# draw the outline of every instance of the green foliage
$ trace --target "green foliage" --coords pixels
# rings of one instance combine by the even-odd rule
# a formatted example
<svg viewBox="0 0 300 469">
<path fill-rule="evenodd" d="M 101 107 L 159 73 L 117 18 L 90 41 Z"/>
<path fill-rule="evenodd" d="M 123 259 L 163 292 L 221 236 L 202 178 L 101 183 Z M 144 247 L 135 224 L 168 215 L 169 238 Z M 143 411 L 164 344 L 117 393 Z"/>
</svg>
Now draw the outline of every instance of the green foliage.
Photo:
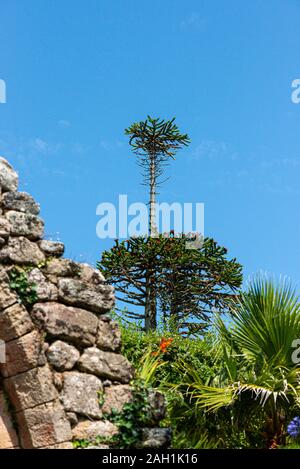
<svg viewBox="0 0 300 469">
<path fill-rule="evenodd" d="M 165 361 L 161 361 L 157 355 L 150 350 L 144 354 L 144 355 L 141 359 L 139 369 L 139 378 L 147 385 L 156 383 L 157 379 L 158 370 L 162 367 L 168 363 Z"/>
<path fill-rule="evenodd" d="M 37 295 L 36 290 L 37 286 L 32 282 L 29 282 L 27 276 L 28 270 L 20 267 L 15 267 L 9 272 L 10 284 L 9 282 L 10 288 L 16 292 L 19 298 L 21 303 L 28 307 L 34 304 L 37 300 Z"/>
<path fill-rule="evenodd" d="M 224 322 L 218 317 L 215 328 L 201 338 L 185 338 L 178 334 L 163 329 L 147 334 L 140 332 L 136 326 L 121 323 L 123 342 L 123 352 L 134 364 L 138 373 L 152 385 L 156 387 L 166 395 L 168 412 L 164 425 L 172 426 L 173 433 L 173 448 L 274 448 L 286 446 L 286 427 L 291 418 L 299 414 L 300 391 L 299 376 L 299 365 L 293 363 L 291 356 L 293 351 L 292 344 L 295 339 L 300 337 L 300 312 L 298 298 L 287 283 L 279 285 L 265 279 L 259 279 L 251 284 L 249 289 L 231 308 L 231 316 Z M 167 348 L 161 345 L 168 343 Z"/>
<path fill-rule="evenodd" d="M 300 448 L 300 444 L 294 443 L 290 443 L 292 444 L 284 445 L 280 446 L 279 449 L 289 449 L 293 450 L 295 449 L 299 450 Z"/>
<path fill-rule="evenodd" d="M 213 379 L 219 368 L 221 356 L 215 344 L 215 340 L 213 332 L 205 334 L 205 338 L 185 338 L 180 334 L 172 334 L 168 331 L 160 330 L 149 333 L 142 332 L 135 324 L 130 324 L 120 321 L 120 325 L 122 333 L 122 352 L 135 366 L 138 378 L 143 378 L 150 385 L 165 394 L 167 406 L 167 416 L 161 425 L 171 427 L 173 435 L 173 448 L 217 448 L 217 443 L 205 429 L 205 425 L 200 424 L 199 418 L 191 418 L 187 413 L 189 406 L 189 402 L 185 402 L 183 394 L 171 387 L 169 383 L 178 384 L 183 380 L 184 373 L 180 364 L 187 363 L 193 368 L 198 370 L 205 380 Z M 165 348 L 164 344 L 169 344 Z"/>
<path fill-rule="evenodd" d="M 215 337 L 213 332 L 207 332 L 204 339 L 197 337 L 187 339 L 177 332 L 173 333 L 161 327 L 158 330 L 147 333 L 141 331 L 138 325 L 119 319 L 119 323 L 122 335 L 122 352 L 135 367 L 140 377 L 143 372 L 143 379 L 147 379 L 146 377 L 145 368 L 151 360 L 151 353 L 160 355 L 153 355 L 153 363 L 158 356 L 165 365 L 158 367 L 148 384 L 156 386 L 158 382 L 164 382 L 179 383 L 182 377 L 182 373 L 178 367 L 179 363 L 184 362 L 200 372 L 207 379 L 213 376 L 217 373 L 219 360 L 221 356 L 215 345 Z M 164 352 L 160 353 L 160 346 L 162 339 L 173 339 L 171 343 Z"/>
<path fill-rule="evenodd" d="M 131 398 L 129 402 L 123 405 L 122 411 L 118 411 L 114 409 L 108 414 L 103 414 L 103 418 L 112 422 L 118 427 L 118 433 L 109 438 L 97 437 L 92 440 L 74 440 L 73 443 L 74 448 L 85 448 L 92 445 L 108 444 L 112 447 L 122 449 L 136 448 L 141 443 L 142 437 L 142 428 L 149 422 L 151 411 L 148 399 L 148 384 L 149 380 L 144 381 L 142 378 L 131 381 Z M 99 406 L 101 407 L 104 402 L 104 396 L 103 392 L 98 392 L 99 400 Z"/>
<path fill-rule="evenodd" d="M 142 433 L 142 428 L 147 421 L 149 413 L 149 407 L 147 389 L 144 382 L 140 380 L 135 380 L 132 384 L 132 396 L 130 401 L 124 405 L 121 412 L 114 411 L 109 415 L 109 419 L 117 426 L 119 431 L 117 435 L 113 436 L 110 442 L 114 447 L 122 449 L 136 448 L 141 441 Z"/>
<path fill-rule="evenodd" d="M 111 442 L 111 438 L 107 437 L 98 436 L 92 439 L 76 439 L 72 441 L 73 448 L 76 449 L 85 449 L 91 446 L 97 446 L 107 444 L 108 446 Z"/>
<path fill-rule="evenodd" d="M 278 366 L 293 367 L 291 349 L 293 340 L 300 337 L 300 305 L 296 293 L 286 281 L 277 286 L 274 281 L 263 278 L 259 278 L 250 285 L 248 292 L 244 294 L 234 308 L 233 322 L 230 328 L 230 339 L 232 344 L 242 351 L 244 357 L 252 363 L 257 362 L 261 365 L 263 361 L 274 362 Z"/>
<path fill-rule="evenodd" d="M 150 271 L 152 278 L 152 284 L 165 329 L 169 325 L 171 331 L 183 330 L 187 333 L 194 333 L 205 328 L 209 325 L 213 311 L 226 312 L 236 295 L 242 281 L 242 266 L 234 259 L 227 260 L 227 250 L 210 238 L 205 239 L 202 246 L 197 249 L 186 249 L 186 243 L 190 238 L 183 234 L 179 237 L 167 237 L 160 234 L 157 238 L 145 237 L 132 238 L 121 242 L 116 240 L 112 249 L 103 253 L 101 261 L 96 265 L 110 284 L 114 285 L 118 294 L 117 299 L 135 307 L 135 310 L 124 313 L 128 318 L 144 322 L 147 293 L 147 277 Z M 137 308 L 142 309 L 141 313 Z"/>
<path fill-rule="evenodd" d="M 186 365 L 182 371 L 183 379 L 176 391 L 183 393 L 184 399 L 190 401 L 190 412 L 199 409 L 215 420 L 227 416 L 227 421 L 236 432 L 252 433 L 249 422 L 260 429 L 260 442 L 267 446 L 284 443 L 285 439 L 285 425 L 295 408 L 299 406 L 300 389 L 299 382 L 299 366 L 291 362 L 291 346 L 294 339 L 299 337 L 300 314 L 298 299 L 287 284 L 277 285 L 264 279 L 253 283 L 248 292 L 241 297 L 239 304 L 234 307 L 232 325 L 226 326 L 220 319 L 219 324 L 220 339 L 223 349 L 223 360 L 216 376 L 208 382 L 204 381 L 201 375 Z"/>
<path fill-rule="evenodd" d="M 171 120 L 167 121 L 158 118 L 154 119 L 149 116 L 145 121 L 138 122 L 133 124 L 124 131 L 126 135 L 130 136 L 129 142 L 132 147 L 134 152 L 139 155 L 144 154 L 148 155 L 154 153 L 168 157 L 174 158 L 176 151 L 183 146 L 186 146 L 191 142 L 187 134 L 181 134 L 177 126 L 174 122 L 175 118 Z"/>
<path fill-rule="evenodd" d="M 72 443 L 74 449 L 85 449 L 91 445 L 91 442 L 89 440 L 85 439 L 80 439 L 78 440 L 73 440 Z"/>
</svg>

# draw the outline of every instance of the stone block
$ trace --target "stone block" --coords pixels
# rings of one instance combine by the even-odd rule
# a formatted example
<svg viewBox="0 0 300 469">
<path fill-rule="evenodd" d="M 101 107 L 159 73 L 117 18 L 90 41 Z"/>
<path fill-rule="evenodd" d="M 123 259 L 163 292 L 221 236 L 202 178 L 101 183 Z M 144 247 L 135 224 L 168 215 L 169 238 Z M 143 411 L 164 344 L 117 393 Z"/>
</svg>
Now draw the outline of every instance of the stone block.
<svg viewBox="0 0 300 469">
<path fill-rule="evenodd" d="M 113 386 L 105 387 L 104 399 L 104 403 L 102 407 L 103 414 L 110 414 L 114 410 L 118 412 L 122 412 L 124 404 L 129 403 L 132 397 L 131 387 L 128 385 L 117 385 Z"/>
<path fill-rule="evenodd" d="M 29 314 L 23 305 L 19 303 L 15 303 L 4 310 L 0 311 L 0 339 L 7 342 L 22 336 L 34 329 L 34 325 L 31 319 Z M 1 298 L 1 292 L 0 295 Z"/>
<path fill-rule="evenodd" d="M 65 248 L 64 244 L 60 242 L 48 240 L 42 240 L 38 242 L 40 249 L 44 252 L 46 256 L 51 256 L 58 257 L 63 255 Z"/>
<path fill-rule="evenodd" d="M 39 249 L 38 245 L 24 237 L 21 236 L 16 238 L 10 237 L 7 244 L 0 251 L 0 262 L 9 262 L 19 264 L 32 265 L 37 265 L 41 262 L 45 260 L 45 256 L 43 252 Z"/>
<path fill-rule="evenodd" d="M 62 278 L 58 280 L 59 298 L 63 303 L 74 306 L 87 309 L 96 313 L 104 313 L 109 311 L 113 308 L 115 299 L 114 296 L 114 290 L 112 286 L 103 284 L 95 286 L 76 279 L 66 278 Z"/>
<path fill-rule="evenodd" d="M 102 382 L 96 377 L 89 374 L 71 371 L 64 373 L 64 378 L 63 389 L 61 395 L 61 400 L 66 411 L 76 413 L 87 417 L 99 419 L 102 417 L 102 412 L 99 403 L 99 393 L 103 391 Z"/>
<path fill-rule="evenodd" d="M 78 350 L 74 347 L 62 341 L 55 341 L 49 348 L 47 351 L 47 358 L 49 363 L 56 369 L 60 371 L 63 371 L 72 369 L 79 358 L 80 354 Z"/>
<path fill-rule="evenodd" d="M 18 298 L 16 294 L 11 290 L 9 285 L 10 283 L 9 278 L 5 270 L 5 269 L 0 267 L 0 311 L 5 309 L 17 302 L 18 302 Z"/>
<path fill-rule="evenodd" d="M 98 324 L 98 330 L 97 334 L 96 345 L 101 349 L 115 352 L 119 350 L 121 346 L 121 332 L 118 324 L 114 321 L 110 320 L 110 318 L 101 318 L 100 316 Z"/>
<path fill-rule="evenodd" d="M 41 335 L 38 331 L 34 330 L 33 331 L 21 337 L 6 343 L 6 363 L 0 365 L 0 370 L 3 377 L 13 376 L 19 373 L 22 373 L 45 363 L 45 356 L 43 350 Z"/>
<path fill-rule="evenodd" d="M 10 231 L 11 235 L 16 236 L 22 236 L 26 237 L 31 240 L 36 240 L 40 239 L 43 235 L 44 228 L 44 224 L 43 220 L 36 216 L 29 213 L 18 212 L 11 210 L 6 213 L 6 217 L 9 222 L 10 226 Z"/>
<path fill-rule="evenodd" d="M 32 196 L 24 192 L 12 191 L 14 192 L 7 192 L 3 194 L 1 202 L 2 205 L 5 210 L 10 210 L 33 214 L 34 215 L 38 215 L 40 211 L 40 207 L 38 203 L 36 203 Z"/>
<path fill-rule="evenodd" d="M 0 391 L 0 449 L 12 449 L 18 447 L 19 443 L 15 428 L 13 424 L 12 417 L 9 412 L 6 398 L 3 392 L 4 391 Z"/>
<path fill-rule="evenodd" d="M 1 157 L 0 158 L 0 188 L 3 192 L 8 191 L 13 191 L 17 190 L 18 184 L 18 176 L 16 172 L 8 162 L 8 161 Z"/>
<path fill-rule="evenodd" d="M 57 287 L 47 280 L 40 270 L 37 267 L 28 274 L 28 278 L 29 282 L 35 284 L 36 289 L 36 293 L 38 301 L 57 301 L 58 296 L 58 292 Z"/>
<path fill-rule="evenodd" d="M 83 371 L 92 373 L 102 378 L 114 381 L 119 381 L 126 384 L 134 377 L 134 371 L 132 366 L 126 358 L 121 355 L 111 352 L 102 351 L 95 347 L 91 347 L 86 349 L 78 362 L 78 367 Z"/>
<path fill-rule="evenodd" d="M 66 417 L 60 402 L 58 400 L 37 406 L 36 407 L 22 411 L 17 414 L 17 420 L 20 434 L 21 446 L 27 449 L 34 448 L 47 447 L 53 445 L 65 444 L 72 439 L 71 427 L 69 422 Z"/>
<path fill-rule="evenodd" d="M 79 440 L 83 439 L 91 441 L 98 437 L 102 438 L 106 438 L 108 439 L 118 433 L 118 428 L 114 424 L 107 420 L 94 422 L 87 420 L 86 421 L 82 421 L 77 424 L 72 430 L 73 438 Z"/>
<path fill-rule="evenodd" d="M 36 368 L 6 379 L 4 381 L 4 387 L 16 411 L 22 410 L 33 407 L 43 403 L 49 402 L 57 398 L 58 395 L 53 383 L 52 374 L 48 366 L 45 366 Z"/>
<path fill-rule="evenodd" d="M 31 315 L 34 321 L 42 328 L 52 336 L 59 339 L 81 344 L 81 346 L 94 344 L 97 331 L 98 320 L 96 316 L 86 310 L 66 306 L 55 302 L 39 303 L 35 304 L 32 310 Z"/>
</svg>

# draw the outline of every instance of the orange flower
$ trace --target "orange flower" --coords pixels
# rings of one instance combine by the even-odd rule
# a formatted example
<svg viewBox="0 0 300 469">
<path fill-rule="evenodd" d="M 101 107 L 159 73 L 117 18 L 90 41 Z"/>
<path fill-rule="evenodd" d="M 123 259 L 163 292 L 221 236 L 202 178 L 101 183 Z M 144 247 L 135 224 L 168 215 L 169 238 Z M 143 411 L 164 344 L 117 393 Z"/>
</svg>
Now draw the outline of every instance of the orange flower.
<svg viewBox="0 0 300 469">
<path fill-rule="evenodd" d="M 162 338 L 159 346 L 161 352 L 164 353 L 166 352 L 169 346 L 170 346 L 174 339 L 173 338 L 165 339 L 167 338 Z"/>
</svg>

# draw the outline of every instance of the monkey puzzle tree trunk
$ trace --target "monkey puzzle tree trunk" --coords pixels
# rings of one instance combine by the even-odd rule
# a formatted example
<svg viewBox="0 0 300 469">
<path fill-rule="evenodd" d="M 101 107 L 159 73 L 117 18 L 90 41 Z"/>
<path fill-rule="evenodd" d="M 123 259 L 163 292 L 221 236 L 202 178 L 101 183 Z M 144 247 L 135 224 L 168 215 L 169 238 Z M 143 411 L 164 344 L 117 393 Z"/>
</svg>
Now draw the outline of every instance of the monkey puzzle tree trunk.
<svg viewBox="0 0 300 469">
<path fill-rule="evenodd" d="M 150 191 L 149 224 L 149 234 L 151 238 L 157 237 L 158 232 L 156 222 L 156 167 L 155 154 L 154 152 L 150 154 Z"/>
<path fill-rule="evenodd" d="M 170 313 L 170 326 L 173 330 L 173 332 L 174 332 L 176 328 L 176 333 L 177 332 L 179 328 L 178 307 L 176 291 L 175 287 L 176 283 L 176 275 L 174 271 L 173 271 L 170 277 L 171 287 L 171 292 Z"/>
<path fill-rule="evenodd" d="M 156 291 L 155 278 L 155 274 L 149 273 L 146 278 L 146 287 L 145 322 L 145 331 L 148 332 L 152 330 L 156 330 L 157 326 L 156 311 L 157 306 L 156 301 Z"/>
<path fill-rule="evenodd" d="M 155 330 L 157 326 L 156 313 L 157 315 L 156 287 L 156 275 L 154 270 L 149 267 L 146 276 L 146 294 L 145 317 L 145 328 L 146 332 L 151 330 Z M 149 214 L 149 234 L 150 238 L 156 238 L 158 233 L 156 222 L 156 167 L 155 152 L 150 153 L 150 191 Z"/>
</svg>

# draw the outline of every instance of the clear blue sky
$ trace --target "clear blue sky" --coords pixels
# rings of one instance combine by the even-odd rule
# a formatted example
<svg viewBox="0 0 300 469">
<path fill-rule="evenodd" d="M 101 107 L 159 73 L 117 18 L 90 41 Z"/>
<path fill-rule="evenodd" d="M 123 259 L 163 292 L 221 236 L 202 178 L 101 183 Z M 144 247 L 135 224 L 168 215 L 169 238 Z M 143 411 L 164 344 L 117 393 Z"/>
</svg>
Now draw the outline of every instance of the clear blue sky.
<svg viewBox="0 0 300 469">
<path fill-rule="evenodd" d="M 300 106 L 291 102 L 291 82 L 300 76 L 300 0 L 254 0 L 247 2 L 236 0 L 154 0 L 150 2 L 133 0 L 0 0 L 1 17 L 0 40 L 0 77 L 7 83 L 7 104 L 0 104 L 0 155 L 7 157 L 19 172 L 21 189 L 32 193 L 42 206 L 42 215 L 46 221 L 46 235 L 55 237 L 58 231 L 67 248 L 66 255 L 94 263 L 111 243 L 96 238 L 96 206 L 101 202 L 117 202 L 119 194 L 128 194 L 130 202 L 146 201 L 145 189 L 140 184 L 139 171 L 131 154 L 123 131 L 130 123 L 145 118 L 147 114 L 167 118 L 176 116 L 179 127 L 190 134 L 192 143 L 188 150 L 181 151 L 168 173 L 172 177 L 161 190 L 160 201 L 205 202 L 206 235 L 212 236 L 243 264 L 246 276 L 261 270 L 290 276 L 300 287 L 300 225 L 299 221 L 300 173 Z"/>
</svg>

